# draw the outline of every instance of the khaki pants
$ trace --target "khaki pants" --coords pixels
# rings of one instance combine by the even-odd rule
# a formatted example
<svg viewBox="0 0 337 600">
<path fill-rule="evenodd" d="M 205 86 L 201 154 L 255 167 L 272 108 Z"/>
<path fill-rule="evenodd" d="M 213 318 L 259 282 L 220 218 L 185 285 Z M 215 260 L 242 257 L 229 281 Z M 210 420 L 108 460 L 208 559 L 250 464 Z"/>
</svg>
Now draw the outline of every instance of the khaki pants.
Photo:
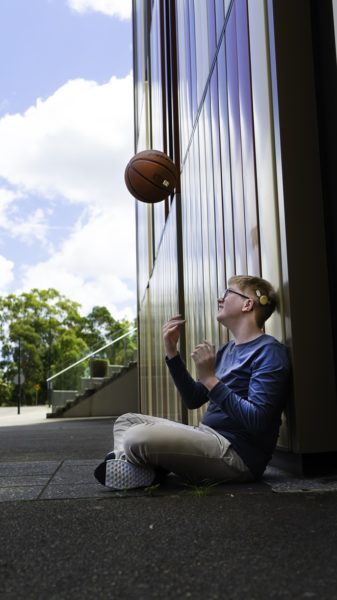
<svg viewBox="0 0 337 600">
<path fill-rule="evenodd" d="M 202 424 L 196 427 L 186 425 L 165 419 L 141 414 L 127 413 L 117 419 L 114 426 L 114 450 L 117 458 L 124 456 L 132 463 L 138 465 L 148 464 L 159 470 L 163 470 L 174 473 L 191 482 L 208 482 L 251 481 L 255 478 L 232 447 L 229 441 L 211 428 Z"/>
</svg>

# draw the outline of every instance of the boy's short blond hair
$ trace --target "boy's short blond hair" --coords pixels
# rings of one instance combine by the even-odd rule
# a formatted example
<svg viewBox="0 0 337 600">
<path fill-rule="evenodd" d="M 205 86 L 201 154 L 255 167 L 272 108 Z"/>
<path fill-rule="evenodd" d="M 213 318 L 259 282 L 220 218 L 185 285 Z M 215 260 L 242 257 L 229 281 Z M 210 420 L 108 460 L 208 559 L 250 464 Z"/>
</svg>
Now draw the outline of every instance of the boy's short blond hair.
<svg viewBox="0 0 337 600">
<path fill-rule="evenodd" d="M 237 275 L 231 277 L 228 281 L 229 286 L 233 284 L 238 286 L 241 291 L 246 293 L 252 297 L 255 301 L 255 312 L 257 325 L 262 328 L 266 320 L 271 316 L 278 304 L 278 300 L 277 295 L 272 285 L 268 281 L 256 276 L 242 275 Z"/>
</svg>

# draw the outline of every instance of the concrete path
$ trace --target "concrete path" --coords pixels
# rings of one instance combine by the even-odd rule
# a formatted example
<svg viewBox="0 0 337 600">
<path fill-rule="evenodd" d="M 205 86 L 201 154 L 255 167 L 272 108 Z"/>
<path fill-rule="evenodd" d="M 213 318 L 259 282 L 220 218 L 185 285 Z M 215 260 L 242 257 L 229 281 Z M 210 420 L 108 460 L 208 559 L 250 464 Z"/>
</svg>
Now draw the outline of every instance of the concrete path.
<svg viewBox="0 0 337 600">
<path fill-rule="evenodd" d="M 124 492 L 112 492 L 97 484 L 93 476 L 93 469 L 112 445 L 112 420 L 106 419 L 47 420 L 44 416 L 47 407 L 23 408 L 20 414 L 0 408 L 0 587 L 2 600 L 133 599 L 242 599 L 296 598 L 337 599 L 337 475 L 333 475 L 311 479 L 297 478 L 270 467 L 261 483 L 214 486 L 209 488 L 187 486 L 172 475 L 162 487 Z"/>
</svg>

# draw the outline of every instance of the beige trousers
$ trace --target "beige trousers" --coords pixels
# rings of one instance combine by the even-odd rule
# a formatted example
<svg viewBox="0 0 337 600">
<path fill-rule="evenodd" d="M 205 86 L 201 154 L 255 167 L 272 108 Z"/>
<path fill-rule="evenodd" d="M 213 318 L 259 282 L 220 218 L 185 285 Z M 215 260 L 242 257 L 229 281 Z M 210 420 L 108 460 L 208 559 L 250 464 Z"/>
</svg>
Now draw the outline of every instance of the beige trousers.
<svg viewBox="0 0 337 600">
<path fill-rule="evenodd" d="M 163 470 L 174 473 L 191 482 L 209 482 L 252 481 L 254 478 L 250 471 L 232 447 L 229 441 L 211 428 L 202 424 L 196 427 L 182 424 L 166 419 L 141 414 L 127 413 L 117 419 L 114 426 L 114 450 L 117 458 L 125 456 L 127 460 L 137 465 L 148 464 L 159 470 Z"/>
</svg>

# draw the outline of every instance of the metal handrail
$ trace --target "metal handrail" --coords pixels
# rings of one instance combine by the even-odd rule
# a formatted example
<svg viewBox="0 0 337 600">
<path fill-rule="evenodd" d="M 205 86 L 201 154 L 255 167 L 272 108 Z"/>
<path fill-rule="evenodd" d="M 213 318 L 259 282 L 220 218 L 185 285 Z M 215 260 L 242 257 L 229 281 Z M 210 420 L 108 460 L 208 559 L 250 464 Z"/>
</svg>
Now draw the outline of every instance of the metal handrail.
<svg viewBox="0 0 337 600">
<path fill-rule="evenodd" d="M 119 341 L 125 337 L 126 337 L 137 331 L 137 328 L 133 328 L 128 332 L 106 344 L 100 348 L 90 353 L 81 359 L 57 373 L 46 379 L 47 383 L 54 379 L 65 372 L 76 366 L 82 362 L 93 356 L 99 352 Z"/>
</svg>

